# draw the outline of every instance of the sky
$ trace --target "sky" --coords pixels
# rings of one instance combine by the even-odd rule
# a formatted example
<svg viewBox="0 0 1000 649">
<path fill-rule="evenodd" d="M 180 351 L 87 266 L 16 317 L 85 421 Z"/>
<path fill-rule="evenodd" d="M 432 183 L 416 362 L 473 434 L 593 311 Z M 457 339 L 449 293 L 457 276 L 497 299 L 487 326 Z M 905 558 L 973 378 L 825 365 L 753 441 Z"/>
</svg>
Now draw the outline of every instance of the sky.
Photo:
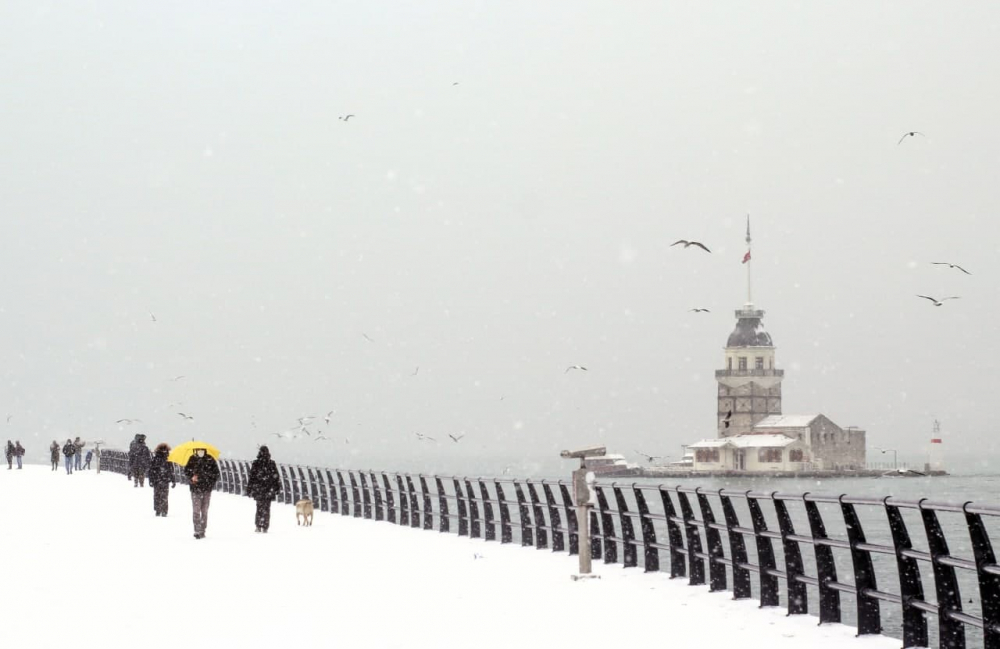
<svg viewBox="0 0 1000 649">
<path fill-rule="evenodd" d="M 177 2 L 166 5 L 109 2 L 5 2 L 0 8 L 0 407 L 10 416 L 3 438 L 20 439 L 38 461 L 51 440 L 79 435 L 121 447 L 139 431 L 152 442 L 208 439 L 232 457 L 248 457 L 269 441 L 279 461 L 391 470 L 537 474 L 572 470 L 558 450 L 602 443 L 612 452 L 680 455 L 681 444 L 715 436 L 716 383 L 734 311 L 746 301 L 745 218 L 751 215 L 754 297 L 777 348 L 786 414 L 824 413 L 840 425 L 866 428 L 870 445 L 898 449 L 901 460 L 921 461 L 936 418 L 955 468 L 1000 471 L 990 375 L 1000 353 L 996 331 L 998 252 L 1000 8 L 990 3 L 860 3 L 368 2 Z M 276 438 L 309 414 L 328 440 Z M 712 253 L 669 245 L 680 238 L 704 241 Z M 961 298 L 937 307 L 916 295 Z M 960 263 L 971 276 L 931 261 Z"/>
</svg>

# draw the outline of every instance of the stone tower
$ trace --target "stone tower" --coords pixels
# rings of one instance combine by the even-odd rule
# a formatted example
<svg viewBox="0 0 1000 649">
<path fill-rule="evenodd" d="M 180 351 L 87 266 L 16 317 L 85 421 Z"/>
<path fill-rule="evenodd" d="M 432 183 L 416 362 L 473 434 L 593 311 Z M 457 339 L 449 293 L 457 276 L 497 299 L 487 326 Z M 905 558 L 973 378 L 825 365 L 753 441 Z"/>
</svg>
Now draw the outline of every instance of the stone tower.
<svg viewBox="0 0 1000 649">
<path fill-rule="evenodd" d="M 770 415 L 781 414 L 781 383 L 784 371 L 775 368 L 775 348 L 769 334 L 764 330 L 762 320 L 765 311 L 754 309 L 752 304 L 736 311 L 737 325 L 729 337 L 725 348 L 724 369 L 715 371 L 718 384 L 718 431 L 719 437 L 748 433 L 754 424 Z"/>
<path fill-rule="evenodd" d="M 724 369 L 715 371 L 718 384 L 718 412 L 717 417 L 719 438 L 750 432 L 752 426 L 769 415 L 781 414 L 781 383 L 784 371 L 775 368 L 775 349 L 770 335 L 764 330 L 762 322 L 764 311 L 755 309 L 752 301 L 750 231 L 748 214 L 746 235 L 747 251 L 742 260 L 747 270 L 747 302 L 742 309 L 736 310 L 737 325 L 729 337 L 725 350 Z"/>
</svg>

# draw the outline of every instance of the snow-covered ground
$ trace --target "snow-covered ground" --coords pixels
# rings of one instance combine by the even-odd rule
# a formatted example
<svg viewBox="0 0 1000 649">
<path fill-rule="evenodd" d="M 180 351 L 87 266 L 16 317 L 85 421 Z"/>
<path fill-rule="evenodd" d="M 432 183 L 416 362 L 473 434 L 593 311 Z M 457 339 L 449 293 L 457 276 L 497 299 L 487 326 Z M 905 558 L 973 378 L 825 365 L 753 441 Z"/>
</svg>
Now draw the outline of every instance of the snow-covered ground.
<svg viewBox="0 0 1000 649">
<path fill-rule="evenodd" d="M 733 601 L 730 593 L 714 593 L 665 576 L 594 563 L 601 580 L 573 582 L 576 557 L 317 512 L 313 528 L 297 528 L 292 506 L 273 505 L 271 533 L 254 534 L 252 500 L 214 493 L 206 540 L 193 540 L 189 491 L 180 485 L 171 492 L 169 518 L 154 518 L 151 488 L 135 489 L 117 474 L 51 472 L 47 467 L 26 466 L 23 471 L 0 469 L 0 634 L 4 646 L 25 648 L 81 646 L 136 649 L 223 647 L 496 647 L 634 646 L 653 642 L 674 647 L 826 647 L 896 648 L 900 641 L 884 637 L 855 638 L 853 628 L 837 625 L 818 626 L 815 616 L 786 617 L 782 609 L 759 609 L 755 601 Z"/>
</svg>

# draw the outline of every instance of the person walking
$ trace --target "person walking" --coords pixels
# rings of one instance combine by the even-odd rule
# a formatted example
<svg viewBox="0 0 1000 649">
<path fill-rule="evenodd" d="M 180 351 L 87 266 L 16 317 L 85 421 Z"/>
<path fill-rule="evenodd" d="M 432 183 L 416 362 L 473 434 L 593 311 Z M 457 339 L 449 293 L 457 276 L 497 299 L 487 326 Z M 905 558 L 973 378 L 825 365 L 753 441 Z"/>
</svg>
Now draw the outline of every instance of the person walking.
<svg viewBox="0 0 1000 649">
<path fill-rule="evenodd" d="M 67 439 L 65 444 L 63 445 L 62 452 L 65 458 L 65 466 L 67 474 L 72 474 L 73 468 L 73 457 L 76 452 L 76 447 L 71 439 Z"/>
<path fill-rule="evenodd" d="M 25 453 L 25 450 L 18 439 L 15 444 L 15 454 L 17 465 L 18 470 L 22 470 L 22 459 Z"/>
<path fill-rule="evenodd" d="M 93 450 L 88 450 L 85 458 L 84 469 L 90 470 L 90 465 L 92 458 L 93 454 Z"/>
<path fill-rule="evenodd" d="M 156 516 L 167 517 L 169 492 L 168 484 L 170 488 L 176 487 L 173 469 L 167 459 L 171 448 L 165 443 L 160 443 L 155 449 L 148 472 L 149 483 L 153 489 L 153 496 L 154 512 Z"/>
<path fill-rule="evenodd" d="M 281 480 L 276 464 L 271 458 L 268 446 L 261 446 L 257 457 L 253 462 L 250 469 L 247 485 L 247 494 L 256 501 L 255 532 L 262 533 L 267 533 L 269 527 L 271 502 L 281 490 Z"/>
<path fill-rule="evenodd" d="M 83 453 L 83 449 L 86 445 L 84 441 L 83 442 L 79 436 L 77 436 L 74 441 L 74 445 L 78 448 L 74 457 L 74 470 L 82 470 Z"/>
<path fill-rule="evenodd" d="M 130 472 L 134 480 L 134 487 L 141 487 L 145 485 L 145 480 L 146 474 L 149 469 L 151 460 L 151 453 L 145 442 L 146 436 L 143 434 L 137 434 L 135 440 L 130 447 L 129 458 Z"/>
<path fill-rule="evenodd" d="M 9 439 L 7 442 L 5 449 L 5 456 L 8 463 L 8 470 L 11 470 L 13 467 L 13 460 L 15 452 L 15 448 L 13 444 Z"/>
<path fill-rule="evenodd" d="M 194 539 L 200 539 L 204 538 L 207 526 L 208 512 L 212 491 L 220 476 L 218 464 L 205 448 L 195 448 L 185 467 L 185 475 L 189 478 L 192 501 L 194 532 Z"/>
<path fill-rule="evenodd" d="M 50 456 L 52 471 L 57 471 L 59 462 L 60 448 L 59 443 L 55 439 L 50 446 Z"/>
</svg>

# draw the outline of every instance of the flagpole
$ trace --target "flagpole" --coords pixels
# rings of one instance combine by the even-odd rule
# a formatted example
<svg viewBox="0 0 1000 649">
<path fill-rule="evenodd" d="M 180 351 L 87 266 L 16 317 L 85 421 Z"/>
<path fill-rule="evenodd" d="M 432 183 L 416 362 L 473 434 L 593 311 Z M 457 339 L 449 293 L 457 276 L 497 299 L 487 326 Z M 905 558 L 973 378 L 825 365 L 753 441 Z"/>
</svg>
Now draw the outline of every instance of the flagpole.
<svg viewBox="0 0 1000 649">
<path fill-rule="evenodd" d="M 751 275 L 752 255 L 750 255 L 751 249 L 751 238 L 750 231 L 749 214 L 747 214 L 747 229 L 746 233 L 747 255 L 750 257 L 747 261 L 747 280 L 748 298 L 747 302 L 748 306 L 752 305 L 752 292 Z"/>
</svg>

